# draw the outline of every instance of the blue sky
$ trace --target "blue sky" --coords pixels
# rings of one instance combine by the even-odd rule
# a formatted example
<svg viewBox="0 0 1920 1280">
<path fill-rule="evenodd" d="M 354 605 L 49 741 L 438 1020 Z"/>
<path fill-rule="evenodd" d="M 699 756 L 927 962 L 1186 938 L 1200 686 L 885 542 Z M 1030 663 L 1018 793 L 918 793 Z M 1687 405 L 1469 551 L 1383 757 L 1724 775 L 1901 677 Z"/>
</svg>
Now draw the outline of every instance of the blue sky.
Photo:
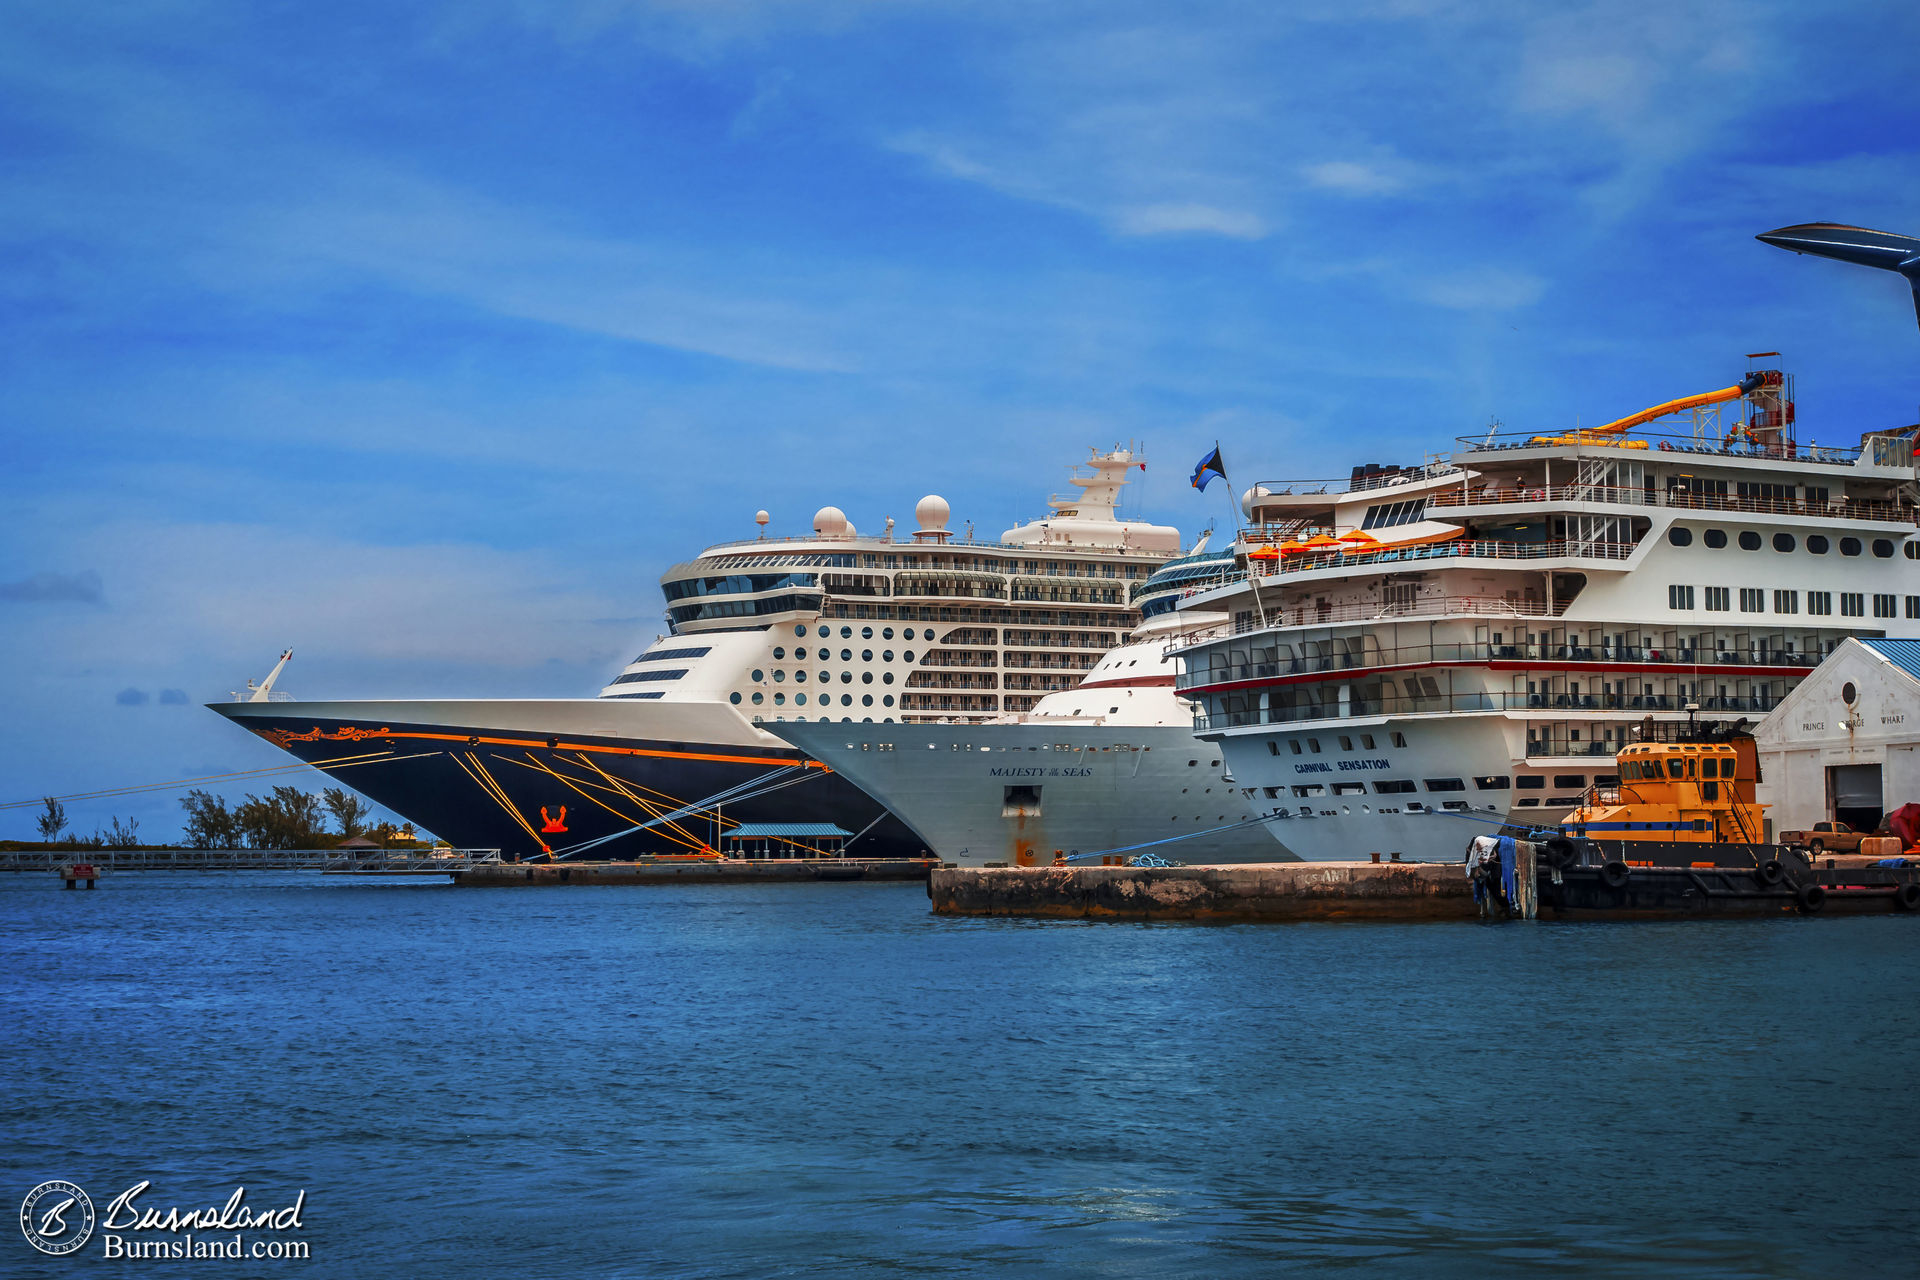
<svg viewBox="0 0 1920 1280">
<path fill-rule="evenodd" d="M 7 800 L 275 764 L 284 759 L 202 708 L 295 647 L 283 687 L 306 697 L 587 695 L 660 628 L 659 572 L 711 541 L 751 535 L 756 507 L 793 533 L 829 501 L 871 530 L 934 490 L 985 531 L 1033 516 L 1086 446 L 1139 438 L 1151 459 L 1133 510 L 1195 530 L 1224 508 L 1185 489 L 1185 471 L 1218 437 L 1236 481 L 1344 474 L 1354 462 L 1414 460 L 1497 416 L 1512 429 L 1590 422 L 1735 379 L 1749 350 L 1782 349 L 1798 379 L 1802 439 L 1836 443 L 1917 416 L 1920 334 L 1899 279 L 1760 246 L 1757 231 L 1820 218 L 1920 233 L 1920 100 L 1911 77 L 1920 10 L 1883 4 L 1044 4 L 714 0 L 708 3 L 206 4 L 16 5 L 0 38 L 0 442 L 1 775 Z M 179 810 L 164 794 L 70 807 L 81 831 L 122 813 L 169 837 Z M 31 815 L 0 812 L 0 839 L 31 836 Z"/>
</svg>

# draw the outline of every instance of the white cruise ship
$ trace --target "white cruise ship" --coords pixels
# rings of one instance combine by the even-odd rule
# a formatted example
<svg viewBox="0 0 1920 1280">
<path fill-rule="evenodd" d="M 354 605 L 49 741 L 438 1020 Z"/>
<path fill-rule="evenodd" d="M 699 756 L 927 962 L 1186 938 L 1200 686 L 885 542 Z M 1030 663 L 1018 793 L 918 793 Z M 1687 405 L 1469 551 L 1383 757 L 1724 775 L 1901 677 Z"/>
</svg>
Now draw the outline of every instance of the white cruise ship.
<svg viewBox="0 0 1920 1280">
<path fill-rule="evenodd" d="M 1915 427 L 1867 433 L 1856 447 L 1799 443 L 1792 384 L 1767 352 L 1734 387 L 1667 403 L 1595 429 L 1466 438 L 1450 457 L 1413 467 L 1356 467 L 1348 482 L 1267 482 L 1246 493 L 1251 572 L 1185 603 L 1200 613 L 1229 615 L 1227 633 L 1180 648 L 1178 688 L 1200 704 L 1196 723 L 1284 849 L 1305 859 L 1455 858 L 1468 839 L 1504 824 L 1553 827 L 1591 785 L 1613 785 L 1615 751 L 1687 719 L 1759 719 L 1846 636 L 1920 636 L 1920 545 L 1916 545 Z"/>
<path fill-rule="evenodd" d="M 595 858 L 710 849 L 739 823 L 840 827 L 850 856 L 914 856 L 925 844 L 843 777 L 819 768 L 769 730 L 782 719 L 876 724 L 982 720 L 1031 709 L 1043 696 L 1076 682 L 1138 622 L 1132 591 L 1181 551 L 1176 529 L 1121 517 L 1117 508 L 1136 454 L 1117 449 L 1093 456 L 1044 517 L 1019 524 L 991 543 L 952 535 L 947 503 L 929 495 L 914 508 L 920 527 L 909 536 L 862 534 L 833 506 L 816 513 L 811 536 L 755 539 L 715 546 L 663 575 L 668 629 L 593 699 L 397 701 L 237 701 L 212 708 L 430 831 L 463 847 L 499 847 L 512 856 L 566 855 L 590 847 Z"/>
<path fill-rule="evenodd" d="M 1192 704 L 1176 693 L 1171 646 L 1215 634 L 1228 622 L 1225 614 L 1173 610 L 1177 602 L 1237 574 L 1233 549 L 1209 553 L 1203 540 L 1194 552 L 1162 568 L 1137 588 L 1143 623 L 1127 641 L 1100 659 L 1075 687 L 1043 698 L 1029 713 L 997 722 L 970 724 L 783 723 L 775 731 L 879 800 L 943 859 L 965 865 L 1045 865 L 1064 860 L 1151 854 L 1192 863 L 1272 861 L 1283 855 L 1260 829 L 1260 809 L 1226 771 L 1218 748 L 1194 738 Z"/>
</svg>

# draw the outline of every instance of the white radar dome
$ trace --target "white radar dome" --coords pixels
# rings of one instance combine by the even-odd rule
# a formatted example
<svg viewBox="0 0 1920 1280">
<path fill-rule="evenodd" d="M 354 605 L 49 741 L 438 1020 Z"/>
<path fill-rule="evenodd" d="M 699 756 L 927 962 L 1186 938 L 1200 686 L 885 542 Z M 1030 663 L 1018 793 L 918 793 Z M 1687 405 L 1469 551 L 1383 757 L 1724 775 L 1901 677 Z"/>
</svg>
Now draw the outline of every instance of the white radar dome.
<svg viewBox="0 0 1920 1280">
<path fill-rule="evenodd" d="M 945 530 L 950 514 L 950 507 L 947 501 L 938 495 L 927 495 L 916 504 L 915 513 L 921 532 L 936 532 Z"/>
<path fill-rule="evenodd" d="M 813 520 L 813 528 L 816 533 L 825 536 L 840 536 L 846 533 L 848 526 L 847 516 L 838 508 L 833 506 L 825 506 L 817 512 Z"/>
<path fill-rule="evenodd" d="M 754 519 L 756 524 L 763 527 L 769 523 L 770 519 L 770 513 L 764 509 L 756 511 Z"/>
<path fill-rule="evenodd" d="M 1265 485 L 1256 485 L 1246 490 L 1242 497 L 1241 504 L 1243 515 L 1250 517 L 1257 501 L 1271 495 L 1271 491 Z"/>
</svg>

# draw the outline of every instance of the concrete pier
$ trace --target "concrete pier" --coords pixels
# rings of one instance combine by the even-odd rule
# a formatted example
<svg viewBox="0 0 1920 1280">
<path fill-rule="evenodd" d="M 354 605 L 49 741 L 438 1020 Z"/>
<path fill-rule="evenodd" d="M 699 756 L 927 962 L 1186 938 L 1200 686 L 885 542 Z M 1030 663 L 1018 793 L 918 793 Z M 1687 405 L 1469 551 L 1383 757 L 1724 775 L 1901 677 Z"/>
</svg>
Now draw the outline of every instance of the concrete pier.
<svg viewBox="0 0 1920 1280">
<path fill-rule="evenodd" d="M 953 915 L 1225 921 L 1380 920 L 1469 920 L 1478 918 L 1471 887 L 1461 864 L 1323 862 L 1174 867 L 1170 868 L 1091 866 L 1028 868 L 935 868 L 927 886 L 934 914 Z"/>
<path fill-rule="evenodd" d="M 496 863 L 452 872 L 453 880 L 460 885 L 483 887 L 579 885 L 648 885 L 729 883 L 894 882 L 924 881 L 939 862 L 932 859 L 734 859 L 730 858 L 618 862 Z"/>
</svg>

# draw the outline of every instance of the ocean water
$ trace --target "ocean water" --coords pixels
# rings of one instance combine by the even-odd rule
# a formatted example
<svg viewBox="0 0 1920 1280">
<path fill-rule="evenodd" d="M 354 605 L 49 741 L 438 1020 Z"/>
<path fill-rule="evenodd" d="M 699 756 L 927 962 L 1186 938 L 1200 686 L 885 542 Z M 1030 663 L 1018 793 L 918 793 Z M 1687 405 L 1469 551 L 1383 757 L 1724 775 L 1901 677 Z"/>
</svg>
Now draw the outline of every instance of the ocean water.
<svg viewBox="0 0 1920 1280">
<path fill-rule="evenodd" d="M 64 892 L 45 875 L 0 876 L 0 1123 L 9 1211 L 44 1178 L 80 1183 L 97 1205 L 142 1179 L 150 1207 L 217 1205 L 242 1183 L 250 1206 L 278 1208 L 304 1189 L 305 1261 L 108 1261 L 99 1230 L 79 1258 L 42 1258 L 12 1226 L 0 1244 L 0 1275 L 539 1276 L 1503 1276 L 1912 1276 L 1920 1136 L 1912 1083 L 1920 1058 L 1920 920 L 1902 917 L 1656 924 L 1182 926 L 934 919 L 920 886 L 478 889 L 281 874 L 112 876 L 95 892 Z"/>
</svg>

